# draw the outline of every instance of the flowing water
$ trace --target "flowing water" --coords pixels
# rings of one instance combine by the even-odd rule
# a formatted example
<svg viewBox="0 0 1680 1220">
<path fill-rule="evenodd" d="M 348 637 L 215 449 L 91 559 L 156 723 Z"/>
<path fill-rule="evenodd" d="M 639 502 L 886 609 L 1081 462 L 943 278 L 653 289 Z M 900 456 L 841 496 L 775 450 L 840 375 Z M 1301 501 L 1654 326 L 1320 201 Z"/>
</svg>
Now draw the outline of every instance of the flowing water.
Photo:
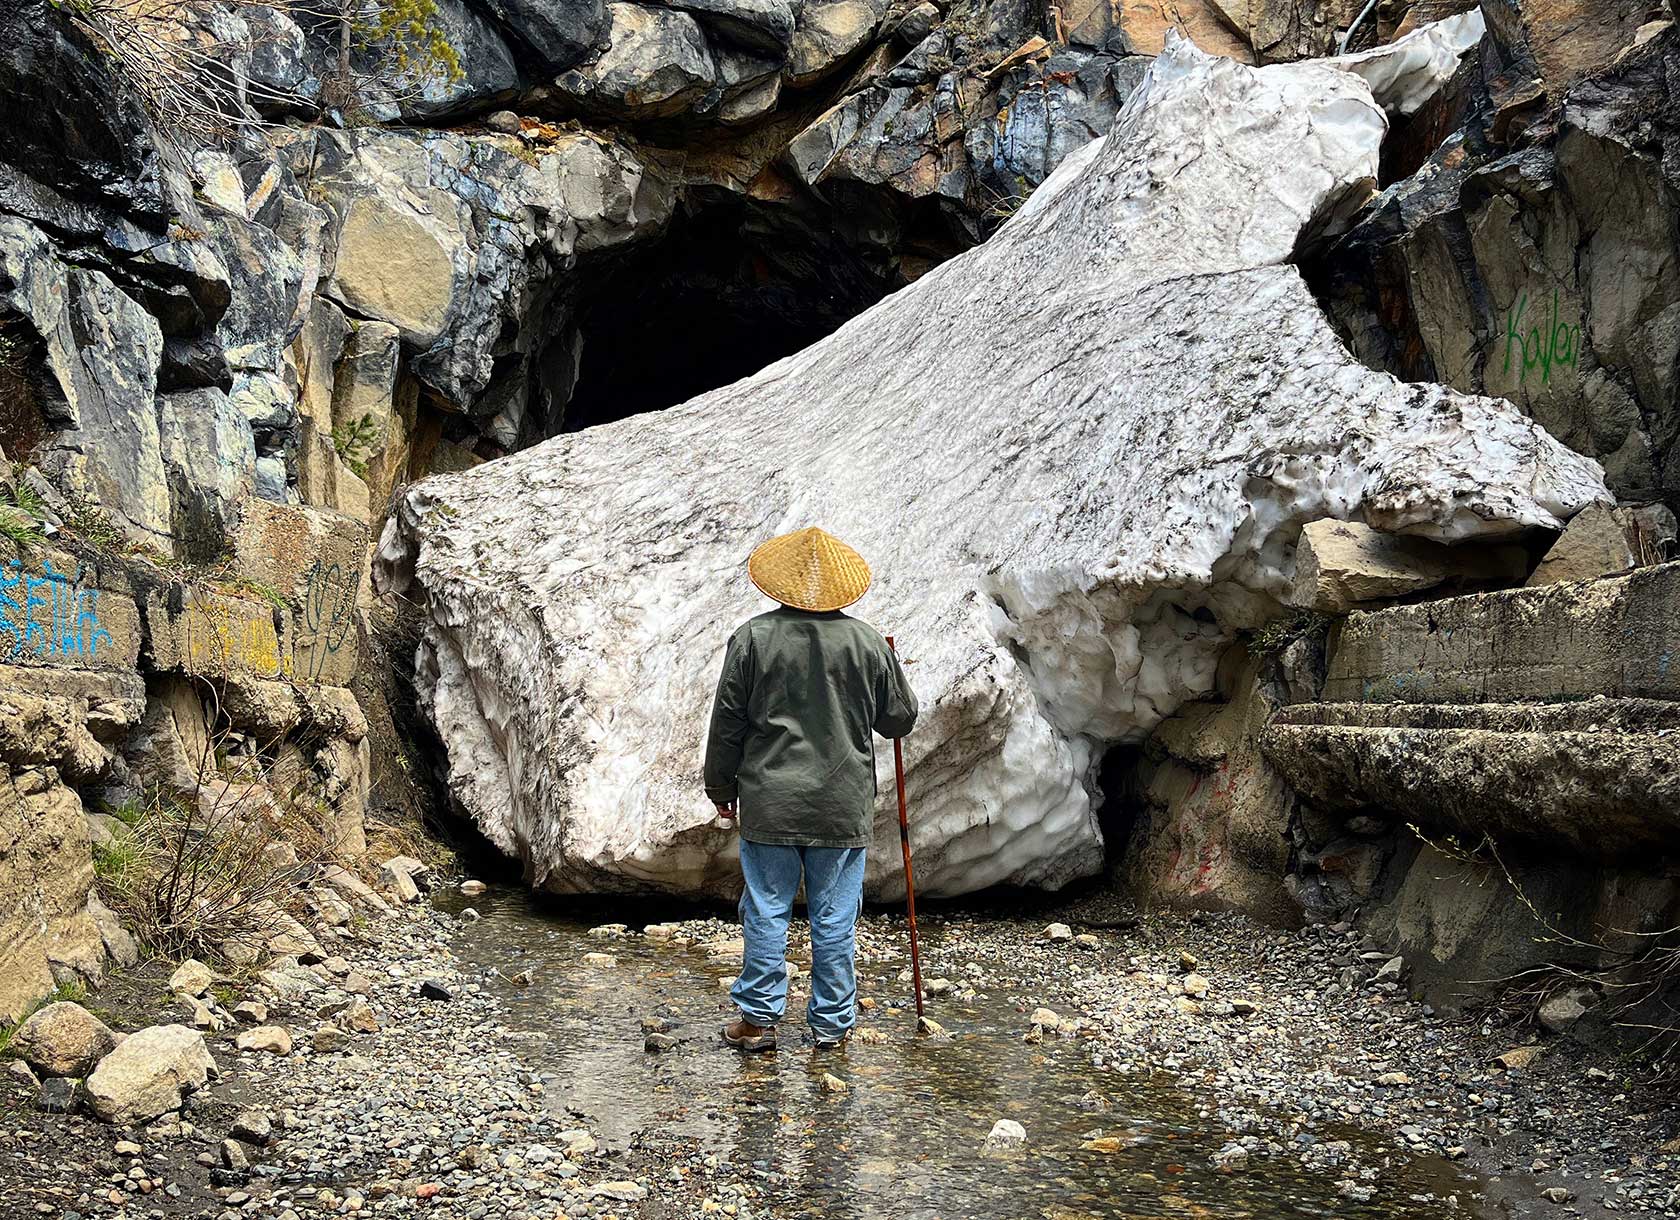
<svg viewBox="0 0 1680 1220">
<path fill-rule="evenodd" d="M 876 960 L 860 966 L 860 993 L 878 1000 L 860 1025 L 887 1033 L 888 1041 L 819 1055 L 799 1042 L 800 1014 L 792 1003 L 779 1052 L 744 1058 L 719 1046 L 716 1029 L 730 1010 L 718 979 L 732 971 L 692 949 L 638 937 L 604 942 L 587 934 L 593 919 L 512 890 L 493 890 L 471 902 L 484 916 L 457 937 L 456 950 L 470 968 L 507 975 L 531 969 L 530 987 L 503 986 L 506 1022 L 531 1067 L 556 1074 L 547 1095 L 610 1147 L 678 1141 L 751 1167 L 777 1200 L 773 1214 L 839 1220 L 990 1220 L 1200 1217 L 1224 1220 L 1335 1216 L 1339 1220 L 1490 1220 L 1505 1213 L 1483 1198 L 1477 1180 L 1442 1160 L 1408 1158 L 1389 1143 L 1348 1133 L 1360 1164 L 1383 1167 L 1371 1202 L 1351 1202 L 1335 1190 L 1343 1171 L 1310 1172 L 1288 1157 L 1256 1158 L 1242 1173 L 1220 1174 L 1209 1158 L 1235 1136 L 1198 1112 L 1212 1109 L 1165 1075 L 1145 1079 L 1096 1069 L 1081 1039 L 1024 1040 L 1024 1015 L 1001 998 L 941 1002 L 936 1014 L 953 1036 L 941 1041 L 912 1037 L 913 1015 L 887 1009 L 910 999 L 900 960 Z M 660 1055 L 644 1052 L 640 1019 L 652 1013 L 678 1021 L 682 1044 Z M 1025 1148 L 1009 1156 L 983 1153 L 985 1137 L 997 1118 L 1017 1119 L 1029 1132 Z M 583 954 L 605 951 L 617 957 L 617 968 L 586 966 Z M 949 932 L 934 918 L 924 937 L 932 950 Z M 827 1072 L 847 1082 L 845 1093 L 824 1087 Z M 1106 1098 L 1107 1109 L 1092 1112 L 1091 1090 Z M 1104 1151 L 1080 1147 L 1100 1131 Z"/>
</svg>

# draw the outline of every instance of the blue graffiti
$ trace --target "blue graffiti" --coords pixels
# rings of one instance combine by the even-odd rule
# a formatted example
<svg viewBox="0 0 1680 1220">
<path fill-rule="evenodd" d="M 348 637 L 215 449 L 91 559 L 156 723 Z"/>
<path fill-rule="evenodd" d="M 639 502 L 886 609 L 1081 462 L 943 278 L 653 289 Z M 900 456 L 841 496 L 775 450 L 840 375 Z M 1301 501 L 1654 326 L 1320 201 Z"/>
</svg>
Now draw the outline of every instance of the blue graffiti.
<svg viewBox="0 0 1680 1220">
<path fill-rule="evenodd" d="M 312 646 L 304 666 L 305 676 L 312 681 L 320 678 L 329 657 L 338 652 L 354 626 L 354 612 L 361 571 L 346 573 L 337 562 L 326 566 L 319 559 L 310 570 L 302 603 L 303 630 L 300 641 Z"/>
<path fill-rule="evenodd" d="M 110 646 L 114 638 L 98 624 L 99 589 L 82 587 L 86 569 L 80 567 L 74 576 L 55 570 L 50 560 L 43 558 L 39 575 L 25 570 L 20 559 L 0 564 L 0 651 L 7 662 L 28 655 L 52 660 L 95 656 L 101 645 Z"/>
</svg>

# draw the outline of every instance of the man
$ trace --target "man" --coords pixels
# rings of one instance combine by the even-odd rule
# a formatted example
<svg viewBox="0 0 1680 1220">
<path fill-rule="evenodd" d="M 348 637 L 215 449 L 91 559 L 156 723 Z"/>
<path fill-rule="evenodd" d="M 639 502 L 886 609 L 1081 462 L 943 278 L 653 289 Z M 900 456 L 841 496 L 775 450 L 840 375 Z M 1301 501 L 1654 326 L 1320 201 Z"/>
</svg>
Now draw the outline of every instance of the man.
<svg viewBox="0 0 1680 1220">
<path fill-rule="evenodd" d="M 819 528 L 809 528 L 764 542 L 749 558 L 748 575 L 759 590 L 782 605 L 739 626 L 728 643 L 713 708 L 704 771 L 705 791 L 724 819 L 738 819 L 744 888 L 740 903 L 744 945 L 743 971 L 730 990 L 741 1016 L 722 1030 L 725 1041 L 743 1051 L 773 1050 L 787 995 L 785 956 L 791 912 L 803 878 L 813 956 L 807 1021 L 818 1048 L 840 1047 L 856 1019 L 855 936 L 876 791 L 872 730 L 886 737 L 904 736 L 916 720 L 917 703 L 898 661 L 877 630 L 840 612 L 869 589 L 870 571 L 856 551 Z"/>
</svg>

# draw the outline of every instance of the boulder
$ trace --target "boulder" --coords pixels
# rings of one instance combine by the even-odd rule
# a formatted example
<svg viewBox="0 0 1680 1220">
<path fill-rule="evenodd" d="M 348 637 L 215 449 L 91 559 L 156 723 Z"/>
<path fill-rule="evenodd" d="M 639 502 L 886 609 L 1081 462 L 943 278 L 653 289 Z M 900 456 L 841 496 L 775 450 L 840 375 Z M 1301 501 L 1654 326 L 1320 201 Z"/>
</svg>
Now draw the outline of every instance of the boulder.
<svg viewBox="0 0 1680 1220">
<path fill-rule="evenodd" d="M 886 12 L 885 0 L 807 0 L 799 12 L 798 24 L 792 36 L 785 76 L 789 84 L 800 87 L 813 83 L 832 72 L 870 41 Z"/>
<path fill-rule="evenodd" d="M 994 1124 L 985 1140 L 983 1151 L 988 1153 L 1011 1152 L 1019 1149 L 1026 1143 L 1027 1133 L 1022 1124 L 1012 1119 L 999 1119 Z"/>
<path fill-rule="evenodd" d="M 683 11 L 616 2 L 607 4 L 610 23 L 606 49 L 592 61 L 558 77 L 557 89 L 578 103 L 607 114 L 635 119 L 669 117 L 691 109 L 710 92 L 717 79 L 716 65 L 706 39 L 694 17 Z"/>
<path fill-rule="evenodd" d="M 329 865 L 323 875 L 326 883 L 367 909 L 379 912 L 389 911 L 389 904 L 375 891 L 358 877 L 340 865 Z"/>
<path fill-rule="evenodd" d="M 189 959 L 178 967 L 168 980 L 171 992 L 195 997 L 202 996 L 214 982 L 215 976 L 208 966 L 195 959 Z"/>
<path fill-rule="evenodd" d="M 96 947 L 99 933 L 86 914 L 87 898 L 95 880 L 87 824 L 77 795 L 46 772 L 0 764 L 0 886 L 0 1023 L 22 1020 L 55 986 L 53 963 L 64 956 L 64 946 L 78 941 L 83 929 L 91 930 Z"/>
<path fill-rule="evenodd" d="M 1562 1034 L 1575 1026 L 1597 1000 L 1590 987 L 1571 987 L 1561 993 L 1548 997 L 1541 1005 L 1538 1011 L 1538 1019 L 1542 1027 L 1554 1034 Z"/>
<path fill-rule="evenodd" d="M 236 1046 L 240 1051 L 265 1052 L 280 1056 L 290 1055 L 293 1047 L 293 1041 L 288 1031 L 284 1027 L 273 1025 L 265 1025 L 242 1031 L 235 1039 Z"/>
<path fill-rule="evenodd" d="M 275 1137 L 275 1124 L 269 1112 L 258 1109 L 249 1109 L 238 1114 L 229 1128 L 231 1136 L 255 1147 L 263 1147 L 273 1142 Z"/>
<path fill-rule="evenodd" d="M 184 1095 L 203 1087 L 209 1078 L 220 1074 L 201 1033 L 180 1024 L 147 1028 L 131 1035 L 101 1060 L 84 1084 L 91 1109 L 105 1122 L 126 1126 L 142 1124 L 178 1108 Z"/>
<path fill-rule="evenodd" d="M 57 1002 L 44 1007 L 31 1016 L 18 1030 L 12 1044 L 12 1049 L 42 1076 L 83 1077 L 100 1060 L 118 1045 L 122 1038 L 79 1005 L 71 1002 Z"/>
<path fill-rule="evenodd" d="M 604 0 L 483 0 L 483 5 L 494 17 L 510 41 L 524 48 L 551 76 L 575 65 L 605 39 L 609 24 Z"/>
<path fill-rule="evenodd" d="M 420 893 L 410 872 L 398 862 L 392 861 L 382 865 L 380 869 L 380 879 L 392 897 L 404 904 L 418 901 Z"/>
<path fill-rule="evenodd" d="M 1289 598 L 1292 604 L 1324 613 L 1338 614 L 1363 605 L 1397 599 L 1451 582 L 1499 585 L 1520 584 L 1527 568 L 1527 553 L 1518 545 L 1448 547 L 1429 540 L 1383 533 L 1359 522 L 1324 519 L 1306 525 L 1296 549 L 1294 582 Z"/>
<path fill-rule="evenodd" d="M 932 894 L 1008 883 L 1054 887 L 1101 870 L 1103 853 L 1088 784 L 1108 744 L 1139 741 L 1183 704 L 1211 692 L 1217 659 L 1237 635 L 1282 613 L 1288 555 L 1309 520 L 1357 516 L 1376 529 L 1453 542 L 1553 527 L 1602 493 L 1601 472 L 1502 401 L 1396 381 L 1351 359 L 1291 262 L 1304 234 L 1339 223 L 1372 189 L 1386 120 L 1379 98 L 1406 105 L 1454 68 L 1434 27 L 1374 58 L 1251 69 L 1176 41 L 1152 65 L 1114 133 L 1071 156 L 989 242 L 933 270 L 806 350 L 680 407 L 566 435 L 497 462 L 414 486 L 396 500 L 377 555 L 379 587 L 425 605 L 417 697 L 448 746 L 449 787 L 496 846 L 525 861 L 532 882 L 559 891 L 645 887 L 726 895 L 738 885 L 731 833 L 719 829 L 693 778 L 724 643 L 736 623 L 765 607 L 745 579 L 745 557 L 763 537 L 816 521 L 853 543 L 873 564 L 877 582 L 858 612 L 898 634 L 924 714 L 905 744 L 919 876 Z M 887 839 L 872 857 L 869 892 L 894 897 L 901 885 Z"/>
<path fill-rule="evenodd" d="M 1531 587 L 1567 581 L 1588 580 L 1620 574 L 1635 566 L 1635 558 L 1628 541 L 1627 532 L 1612 506 L 1606 503 L 1594 503 L 1573 517 L 1527 581 Z"/>
</svg>

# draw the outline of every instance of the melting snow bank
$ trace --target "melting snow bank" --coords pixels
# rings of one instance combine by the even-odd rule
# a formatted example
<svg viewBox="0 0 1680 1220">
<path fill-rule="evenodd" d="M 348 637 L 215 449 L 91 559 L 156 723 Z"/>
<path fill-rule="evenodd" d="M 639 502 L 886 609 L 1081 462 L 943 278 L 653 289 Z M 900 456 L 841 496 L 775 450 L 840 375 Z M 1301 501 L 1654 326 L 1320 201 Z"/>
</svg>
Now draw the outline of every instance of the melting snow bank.
<svg viewBox="0 0 1680 1220">
<path fill-rule="evenodd" d="M 420 694 L 448 747 L 451 788 L 495 844 L 525 860 L 532 883 L 561 891 L 642 888 L 728 895 L 738 885 L 733 835 L 715 829 L 698 781 L 703 727 L 725 639 L 736 622 L 764 608 L 744 578 L 748 550 L 770 534 L 817 522 L 854 544 L 873 564 L 877 583 L 857 612 L 898 637 L 926 714 L 907 745 L 918 878 L 930 893 L 960 893 L 1003 882 L 1055 887 L 1101 867 L 1101 842 L 1088 789 L 1105 744 L 1140 738 L 1183 703 L 1211 691 L 1217 656 L 1237 633 L 1279 613 L 1303 523 L 1330 516 L 1448 541 L 1554 526 L 1604 491 L 1600 472 L 1503 402 L 1395 380 L 1353 362 L 1287 261 L 1302 232 L 1334 226 L 1370 195 L 1387 120 L 1371 90 L 1400 107 L 1443 78 L 1479 31 L 1473 14 L 1420 32 L 1379 55 L 1252 69 L 1175 42 L 1154 64 L 1111 135 L 1070 158 L 987 244 L 945 264 L 805 351 L 674 409 L 570 435 L 469 472 L 426 480 L 400 497 L 376 558 L 380 585 L 425 603 Z M 899 886 L 888 800 L 881 801 L 871 891 L 893 897 Z"/>
</svg>

